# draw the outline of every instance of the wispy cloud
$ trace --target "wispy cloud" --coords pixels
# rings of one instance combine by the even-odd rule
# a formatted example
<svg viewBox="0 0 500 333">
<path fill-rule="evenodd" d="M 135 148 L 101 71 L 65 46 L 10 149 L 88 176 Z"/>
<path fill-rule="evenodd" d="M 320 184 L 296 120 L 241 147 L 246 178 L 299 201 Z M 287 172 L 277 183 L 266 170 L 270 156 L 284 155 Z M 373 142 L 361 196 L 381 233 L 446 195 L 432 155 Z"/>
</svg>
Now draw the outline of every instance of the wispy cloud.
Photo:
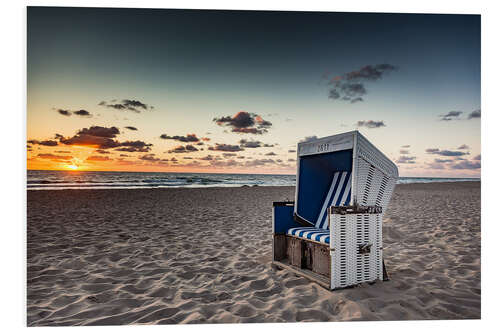
<svg viewBox="0 0 500 333">
<path fill-rule="evenodd" d="M 386 123 L 385 125 L 384 121 L 380 121 L 366 120 L 368 121 L 360 120 L 362 121 L 358 121 L 356 125 L 359 127 L 363 127 L 370 128 L 370 129 L 375 128 L 386 127 Z"/>
</svg>

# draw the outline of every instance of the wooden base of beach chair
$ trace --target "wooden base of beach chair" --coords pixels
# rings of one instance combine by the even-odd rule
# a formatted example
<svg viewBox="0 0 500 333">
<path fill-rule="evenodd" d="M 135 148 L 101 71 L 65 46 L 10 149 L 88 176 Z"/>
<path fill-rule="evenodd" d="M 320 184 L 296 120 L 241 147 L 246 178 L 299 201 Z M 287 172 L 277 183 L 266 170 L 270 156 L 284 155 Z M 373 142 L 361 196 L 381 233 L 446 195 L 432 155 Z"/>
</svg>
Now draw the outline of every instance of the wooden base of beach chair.
<svg viewBox="0 0 500 333">
<path fill-rule="evenodd" d="M 304 277 L 312 281 L 329 290 L 333 290 L 332 287 L 331 275 L 332 269 L 331 265 L 332 261 L 329 246 L 324 244 L 284 234 L 275 234 L 273 237 L 273 259 L 272 264 L 278 267 L 284 268 L 289 270 L 300 276 Z M 383 271 L 383 281 L 389 281 L 385 265 L 382 259 Z M 334 288 L 337 289 L 344 289 L 342 288 Z"/>
</svg>

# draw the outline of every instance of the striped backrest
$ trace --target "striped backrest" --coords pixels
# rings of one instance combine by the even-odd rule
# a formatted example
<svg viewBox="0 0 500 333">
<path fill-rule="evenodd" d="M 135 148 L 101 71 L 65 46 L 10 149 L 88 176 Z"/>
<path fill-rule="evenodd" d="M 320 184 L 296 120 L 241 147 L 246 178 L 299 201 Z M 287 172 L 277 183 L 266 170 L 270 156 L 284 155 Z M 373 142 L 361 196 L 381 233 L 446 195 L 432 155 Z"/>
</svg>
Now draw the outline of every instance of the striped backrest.
<svg viewBox="0 0 500 333">
<path fill-rule="evenodd" d="M 315 228 L 320 228 L 326 230 L 329 228 L 328 221 L 328 215 L 327 211 L 328 207 L 333 206 L 339 206 L 348 205 L 350 201 L 351 195 L 351 189 L 352 173 L 349 171 L 335 172 L 331 183 L 329 189 L 327 193 L 315 224 Z"/>
</svg>

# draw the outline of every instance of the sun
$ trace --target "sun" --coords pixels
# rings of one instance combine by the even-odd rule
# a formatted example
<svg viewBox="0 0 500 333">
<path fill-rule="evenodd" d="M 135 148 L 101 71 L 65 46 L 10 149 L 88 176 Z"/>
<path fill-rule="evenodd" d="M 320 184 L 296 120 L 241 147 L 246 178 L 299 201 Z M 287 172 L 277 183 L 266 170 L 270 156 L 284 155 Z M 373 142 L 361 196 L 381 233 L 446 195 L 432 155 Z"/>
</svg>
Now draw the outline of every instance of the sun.
<svg viewBox="0 0 500 333">
<path fill-rule="evenodd" d="M 69 165 L 66 165 L 66 169 L 67 168 L 71 170 L 77 170 L 78 168 L 78 166 L 73 164 Z"/>
</svg>

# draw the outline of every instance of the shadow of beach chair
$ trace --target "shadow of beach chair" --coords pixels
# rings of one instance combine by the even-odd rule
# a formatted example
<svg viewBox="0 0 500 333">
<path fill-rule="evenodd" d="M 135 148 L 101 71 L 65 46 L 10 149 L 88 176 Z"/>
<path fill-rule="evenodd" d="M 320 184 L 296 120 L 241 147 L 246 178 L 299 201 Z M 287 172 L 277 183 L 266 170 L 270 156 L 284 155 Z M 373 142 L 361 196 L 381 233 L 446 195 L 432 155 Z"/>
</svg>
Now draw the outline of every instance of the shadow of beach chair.
<svg viewBox="0 0 500 333">
<path fill-rule="evenodd" d="M 297 150 L 297 181 L 294 202 L 273 202 L 273 264 L 291 270 L 300 275 L 310 279 L 329 289 L 336 289 L 354 285 L 360 283 L 386 279 L 382 250 L 382 218 L 389 202 L 398 177 L 397 166 L 356 130 L 336 135 L 299 143 Z"/>
</svg>

